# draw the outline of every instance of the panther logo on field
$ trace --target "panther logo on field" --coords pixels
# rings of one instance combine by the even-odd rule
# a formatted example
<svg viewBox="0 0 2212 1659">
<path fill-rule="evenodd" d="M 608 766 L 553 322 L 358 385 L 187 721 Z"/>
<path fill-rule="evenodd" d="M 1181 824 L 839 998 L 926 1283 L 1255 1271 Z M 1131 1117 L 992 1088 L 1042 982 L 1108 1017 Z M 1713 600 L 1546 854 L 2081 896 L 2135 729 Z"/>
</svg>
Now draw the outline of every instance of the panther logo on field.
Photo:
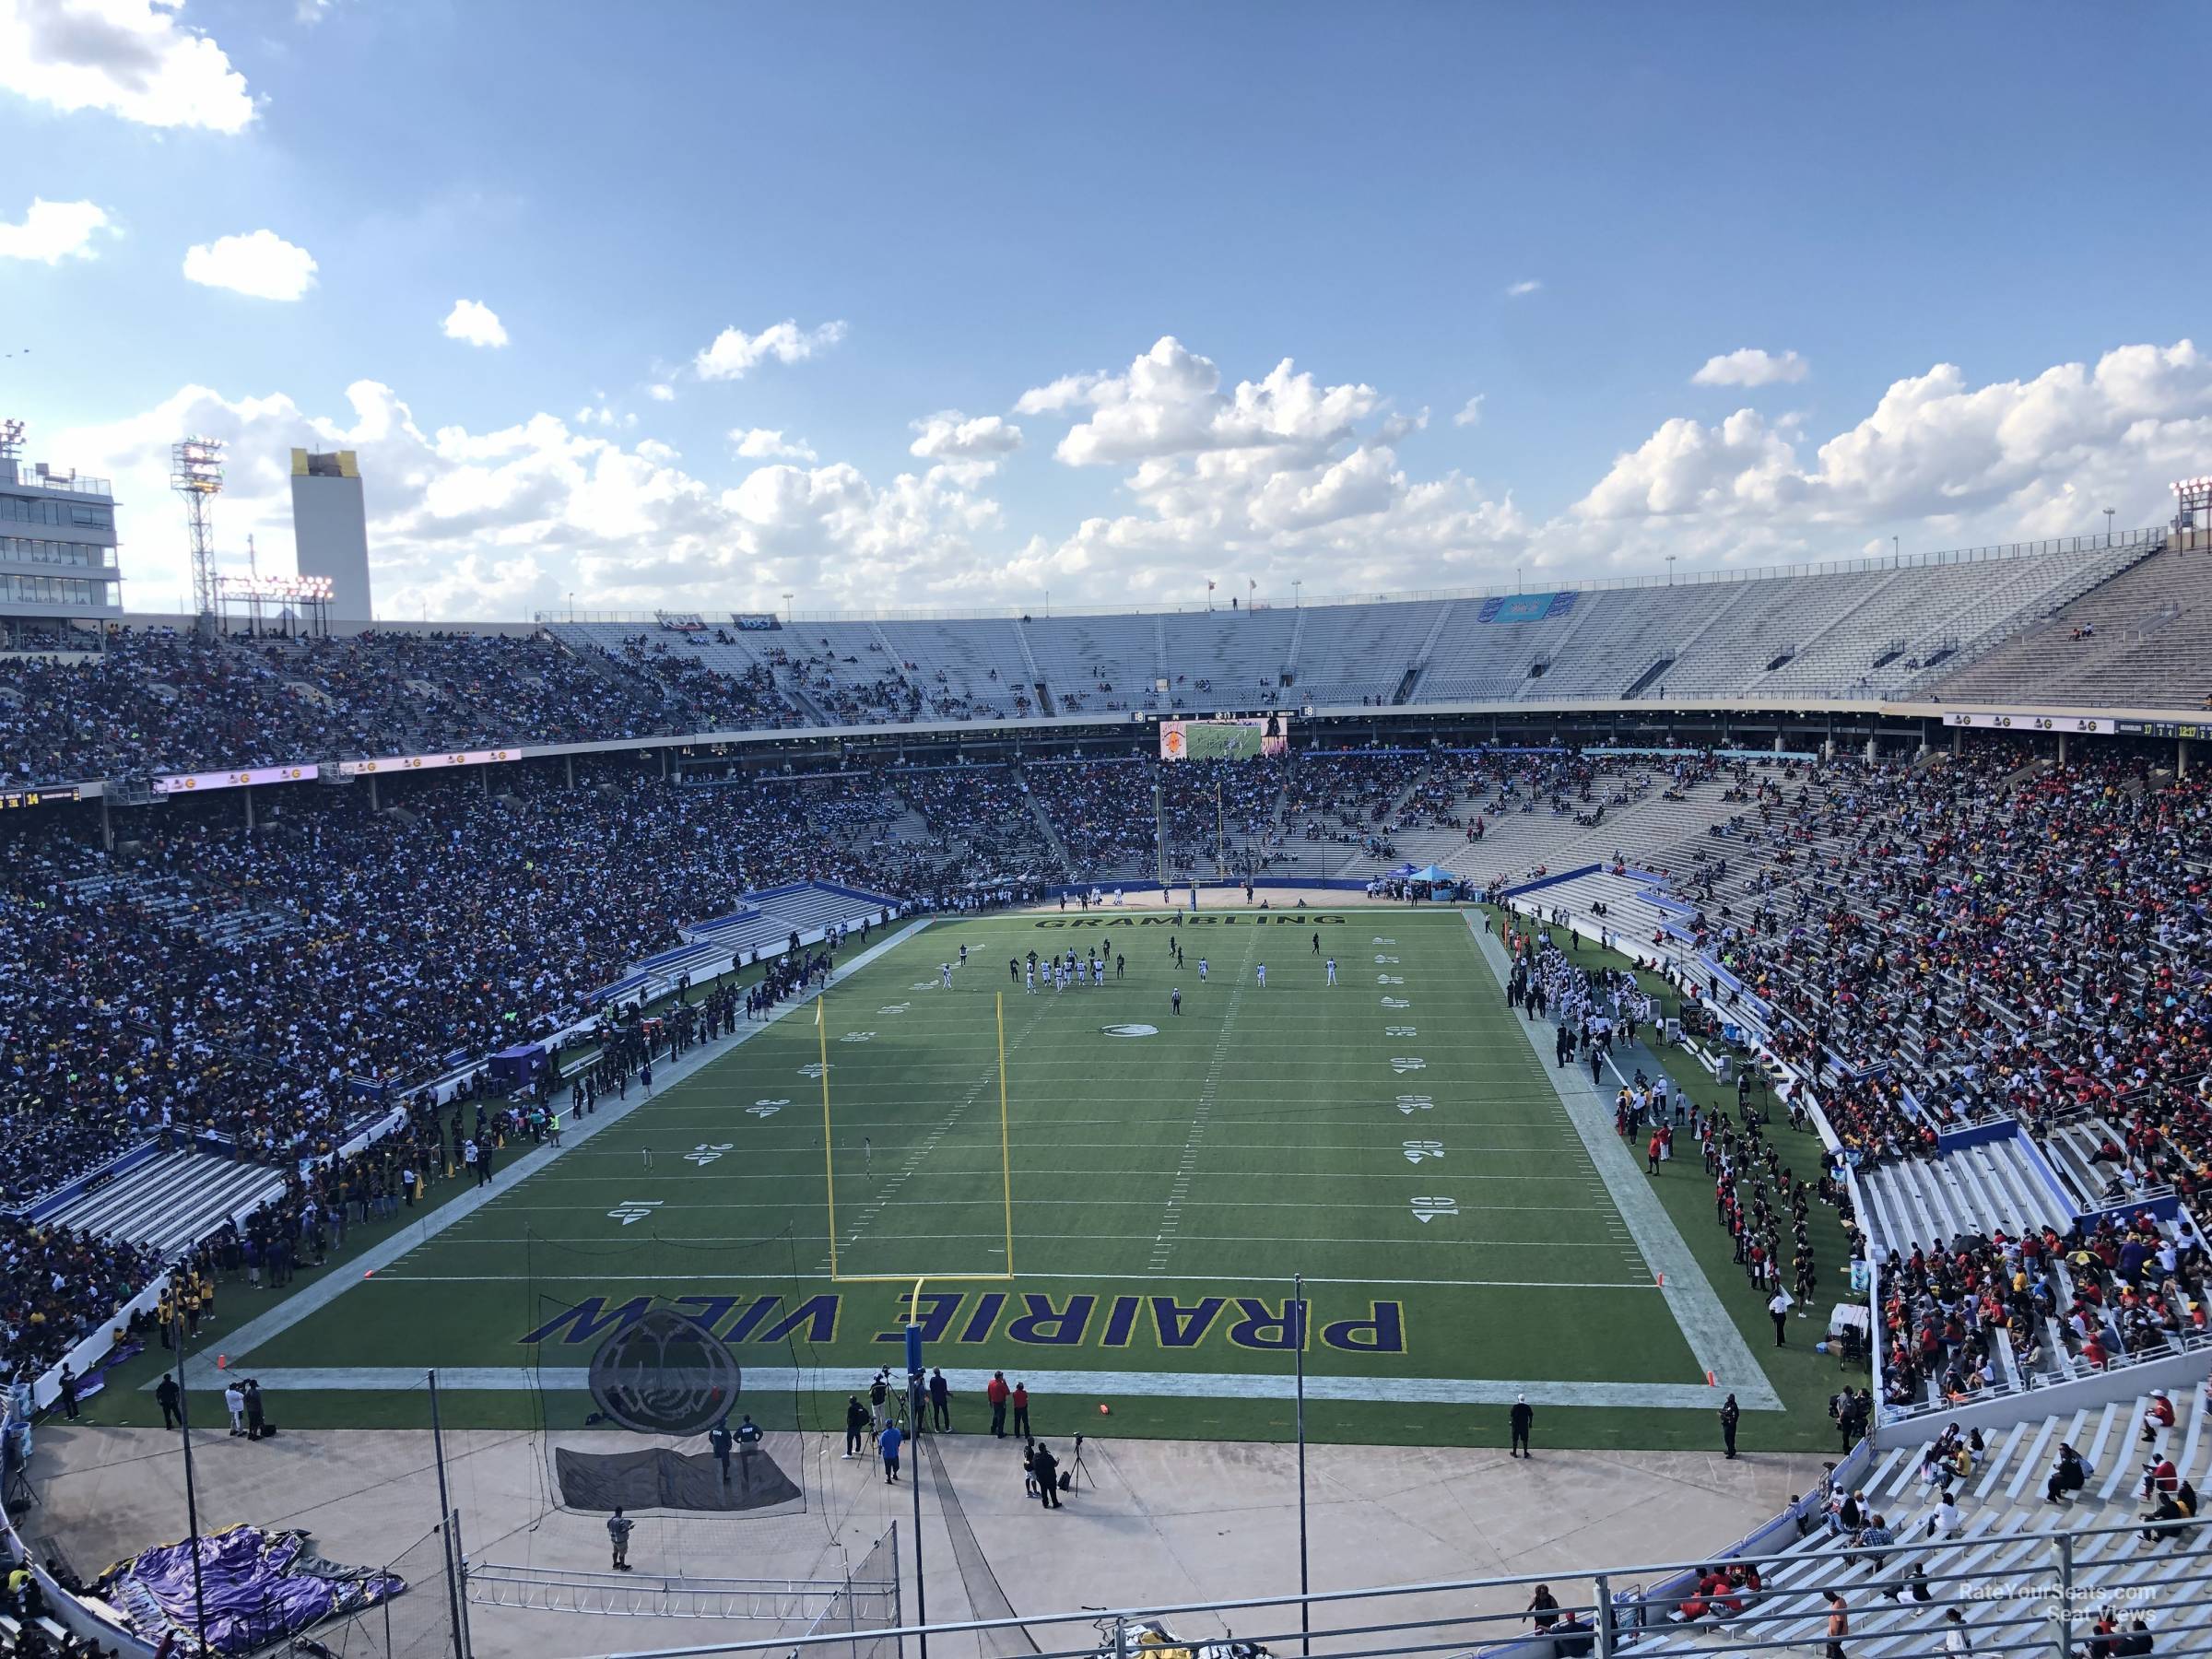
<svg viewBox="0 0 2212 1659">
<path fill-rule="evenodd" d="M 1108 1026 L 1100 1028 L 1102 1034 L 1119 1038 L 1143 1038 L 1159 1034 L 1159 1028 L 1153 1025 L 1141 1023 L 1127 1023 Z"/>
<path fill-rule="evenodd" d="M 648 1310 L 641 1318 L 613 1334 L 594 1353 L 588 1370 L 589 1389 L 598 1408 L 618 1425 L 643 1434 L 680 1438 L 700 1434 L 728 1416 L 740 1395 L 742 1369 L 729 1349 L 700 1323 L 664 1307 Z"/>
</svg>

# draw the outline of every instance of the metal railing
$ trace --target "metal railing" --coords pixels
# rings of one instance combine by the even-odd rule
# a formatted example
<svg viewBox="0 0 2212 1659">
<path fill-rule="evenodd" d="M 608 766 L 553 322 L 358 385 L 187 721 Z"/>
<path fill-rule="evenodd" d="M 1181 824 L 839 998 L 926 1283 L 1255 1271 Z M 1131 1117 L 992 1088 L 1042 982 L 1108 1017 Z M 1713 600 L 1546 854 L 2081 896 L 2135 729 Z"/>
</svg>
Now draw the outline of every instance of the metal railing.
<svg viewBox="0 0 2212 1659">
<path fill-rule="evenodd" d="M 1761 1535 L 1810 1534 L 1799 1548 L 1726 1554 L 1697 1559 L 1340 1591 L 904 1626 L 875 1634 L 883 1643 L 957 1640 L 953 1652 L 1006 1651 L 1006 1637 L 1032 1645 L 1039 1659 L 1142 1659 L 1147 1649 L 1185 1648 L 1194 1659 L 1227 1659 L 1256 1651 L 1364 1659 L 1409 1654 L 1489 1655 L 1491 1659 L 1611 1659 L 1614 1654 L 1662 1655 L 1817 1648 L 1836 1611 L 1847 1620 L 1846 1649 L 1881 1637 L 1884 1652 L 1939 1653 L 1955 1609 L 1976 1653 L 2071 1657 L 2083 1629 L 2110 1610 L 2122 1632 L 2141 1618 L 2159 1653 L 2203 1653 L 2212 1642 L 2212 1537 L 2196 1520 L 2163 1524 L 2147 1543 L 2143 1523 L 2054 1533 L 1986 1531 L 1958 1538 L 1858 1547 L 1827 1535 L 1817 1507 L 1806 1503 L 1769 1526 Z M 727 1653 L 816 1654 L 841 1633 L 630 1650 L 608 1659 L 696 1659 Z M 1707 1593 L 1698 1586 L 1712 1569 L 1757 1567 L 1763 1588 Z"/>
<path fill-rule="evenodd" d="M 35 488 L 58 493 L 112 499 L 112 479 L 86 475 L 39 473 L 32 463 L 16 463 L 16 477 L 9 487 Z"/>
</svg>

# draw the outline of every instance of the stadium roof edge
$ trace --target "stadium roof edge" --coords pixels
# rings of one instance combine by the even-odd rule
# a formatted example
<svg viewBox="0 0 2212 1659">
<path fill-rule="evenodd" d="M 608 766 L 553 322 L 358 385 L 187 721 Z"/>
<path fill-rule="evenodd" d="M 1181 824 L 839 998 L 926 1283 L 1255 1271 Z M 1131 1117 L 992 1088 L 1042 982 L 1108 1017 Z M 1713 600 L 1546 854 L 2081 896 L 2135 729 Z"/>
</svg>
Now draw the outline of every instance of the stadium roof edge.
<svg viewBox="0 0 2212 1659">
<path fill-rule="evenodd" d="M 1327 595 L 1300 601 L 1296 607 L 1304 609 L 1389 604 L 1487 599 L 1530 592 L 1599 592 L 1660 586 L 1717 584 L 1952 565 L 2090 551 L 2164 541 L 2168 528 L 2159 527 L 1931 552 L 1754 567 L 1723 567 L 1682 572 L 1560 579 L 1547 587 L 1538 570 L 1535 582 L 1474 587 Z M 868 611 L 794 611 L 781 619 L 788 627 L 809 623 L 968 620 L 1068 619 L 1091 616 L 1119 616 L 1230 614 L 1228 605 L 1196 602 L 1084 606 L 1055 608 L 1046 603 L 981 607 L 916 608 Z M 662 611 L 539 610 L 533 617 L 538 626 L 575 623 L 658 626 Z M 1253 609 L 1287 608 L 1272 600 L 1262 600 Z M 464 629 L 477 625 L 450 621 L 443 626 Z"/>
</svg>

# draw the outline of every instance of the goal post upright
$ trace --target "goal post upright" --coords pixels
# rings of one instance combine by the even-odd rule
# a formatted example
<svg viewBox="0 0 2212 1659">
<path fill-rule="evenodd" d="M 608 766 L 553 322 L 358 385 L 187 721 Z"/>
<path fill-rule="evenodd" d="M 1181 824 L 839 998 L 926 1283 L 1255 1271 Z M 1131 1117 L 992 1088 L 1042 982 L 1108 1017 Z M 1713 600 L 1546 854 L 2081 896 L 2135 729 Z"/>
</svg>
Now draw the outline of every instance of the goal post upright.
<svg viewBox="0 0 2212 1659">
<path fill-rule="evenodd" d="M 831 1281 L 838 1279 L 833 1150 L 830 1098 L 830 1067 L 827 1056 L 826 1006 L 827 986 L 817 996 L 816 1020 L 819 1043 L 824 1139 L 825 1187 L 828 1208 L 829 1256 Z"/>
<path fill-rule="evenodd" d="M 823 999 L 818 999 L 817 1015 L 821 1066 L 825 1173 L 830 1236 L 830 1278 L 832 1283 L 852 1284 L 891 1283 L 912 1286 L 911 1309 L 918 1309 L 924 1282 L 958 1283 L 1007 1282 L 1016 1277 L 1013 1268 L 1014 1239 L 1010 1149 L 1010 1121 L 1005 1025 L 1005 992 L 994 993 L 1000 1112 L 1003 1209 L 1006 1266 L 995 1272 L 952 1272 L 850 1274 L 841 1271 L 835 1225 L 833 1124 Z"/>
<path fill-rule="evenodd" d="M 996 1021 L 1002 1153 L 1002 1176 L 1005 1209 L 1005 1251 L 1006 1277 L 1014 1277 L 1014 1238 L 1011 1185 L 1010 1142 L 1008 1116 L 1006 1065 L 1004 1013 L 1005 992 L 996 993 Z"/>
</svg>

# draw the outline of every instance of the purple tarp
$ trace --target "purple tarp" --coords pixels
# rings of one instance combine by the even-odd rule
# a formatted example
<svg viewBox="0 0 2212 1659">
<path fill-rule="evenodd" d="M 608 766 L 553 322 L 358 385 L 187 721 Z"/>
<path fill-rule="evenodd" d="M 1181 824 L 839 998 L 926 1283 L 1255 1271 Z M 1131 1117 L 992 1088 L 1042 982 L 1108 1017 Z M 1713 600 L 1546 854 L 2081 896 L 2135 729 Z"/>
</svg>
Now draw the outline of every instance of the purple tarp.
<svg viewBox="0 0 2212 1659">
<path fill-rule="evenodd" d="M 350 1614 L 400 1594 L 408 1586 L 398 1576 L 362 1569 L 335 1568 L 314 1559 L 304 1531 L 268 1531 L 243 1524 L 200 1540 L 200 1571 L 206 1605 L 207 1645 L 215 1653 L 244 1653 L 266 1646 L 334 1616 Z M 152 1548 L 109 1570 L 93 1589 L 121 1611 L 140 1637 L 156 1645 L 172 1630 L 190 1645 L 197 1630 L 192 1556 L 186 1542 Z"/>
</svg>

